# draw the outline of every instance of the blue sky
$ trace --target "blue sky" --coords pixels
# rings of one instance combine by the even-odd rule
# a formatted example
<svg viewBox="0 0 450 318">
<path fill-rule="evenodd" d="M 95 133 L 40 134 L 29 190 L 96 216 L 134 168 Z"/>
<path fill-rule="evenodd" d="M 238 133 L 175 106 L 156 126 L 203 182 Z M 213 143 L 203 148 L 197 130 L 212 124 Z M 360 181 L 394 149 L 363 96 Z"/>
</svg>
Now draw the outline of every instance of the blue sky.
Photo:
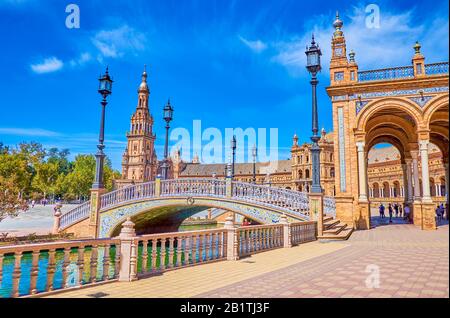
<svg viewBox="0 0 450 318">
<path fill-rule="evenodd" d="M 365 28 L 366 6 L 373 2 L 337 1 L 258 0 L 234 1 L 219 0 L 113 1 L 74 1 L 0 0 L 0 36 L 2 40 L 0 66 L 0 141 L 11 145 L 23 141 L 38 141 L 49 147 L 69 148 L 72 153 L 94 153 L 98 135 L 100 110 L 97 77 L 108 64 L 115 81 L 107 110 L 106 150 L 115 168 L 119 168 L 130 119 L 137 102 L 137 89 L 144 64 L 148 64 L 149 84 L 151 89 L 150 110 L 155 119 L 156 146 L 160 159 L 163 152 L 164 124 L 161 117 L 162 108 L 169 96 L 175 108 L 175 119 L 171 126 L 192 129 L 193 120 L 201 119 L 203 128 L 216 127 L 222 131 L 226 128 L 279 128 L 279 158 L 288 158 L 293 134 L 298 133 L 301 142 L 309 141 L 311 110 L 309 76 L 305 68 L 305 48 L 313 31 L 323 51 L 323 70 L 319 78 L 319 125 L 328 131 L 332 129 L 331 103 L 325 92 L 329 79 L 328 70 L 332 24 L 336 10 L 340 11 L 348 48 L 356 51 L 356 59 L 361 70 L 411 64 L 414 41 L 419 40 L 427 62 L 448 61 L 448 1 L 375 1 L 380 9 L 380 29 Z M 66 29 L 66 5 L 76 3 L 80 9 L 80 29 Z"/>
</svg>

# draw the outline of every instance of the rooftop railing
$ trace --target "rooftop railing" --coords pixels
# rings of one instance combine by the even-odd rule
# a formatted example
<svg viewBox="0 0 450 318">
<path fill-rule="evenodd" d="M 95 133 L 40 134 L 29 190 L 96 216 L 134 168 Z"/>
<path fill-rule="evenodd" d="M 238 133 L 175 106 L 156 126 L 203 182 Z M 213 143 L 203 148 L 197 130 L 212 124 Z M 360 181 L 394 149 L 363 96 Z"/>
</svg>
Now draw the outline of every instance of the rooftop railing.
<svg viewBox="0 0 450 318">
<path fill-rule="evenodd" d="M 381 69 L 364 71 L 358 71 L 358 82 L 380 81 L 393 80 L 401 79 L 414 78 L 414 66 L 404 66 L 402 67 L 398 67 Z M 424 64 L 425 71 L 425 75 L 430 76 L 448 74 L 449 72 L 449 62 L 439 62 L 441 63 Z"/>
<path fill-rule="evenodd" d="M 358 81 L 361 82 L 373 81 L 390 80 L 395 79 L 414 78 L 414 71 L 413 66 L 406 66 L 404 67 L 400 67 L 390 68 L 375 70 L 362 71 L 358 72 Z"/>
</svg>

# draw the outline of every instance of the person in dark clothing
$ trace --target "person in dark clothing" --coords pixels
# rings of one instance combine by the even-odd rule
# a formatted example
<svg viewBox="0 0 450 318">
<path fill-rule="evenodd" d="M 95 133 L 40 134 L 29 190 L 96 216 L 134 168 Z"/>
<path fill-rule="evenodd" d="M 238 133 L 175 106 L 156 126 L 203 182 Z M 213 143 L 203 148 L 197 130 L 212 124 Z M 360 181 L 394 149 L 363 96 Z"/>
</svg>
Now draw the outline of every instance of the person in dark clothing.
<svg viewBox="0 0 450 318">
<path fill-rule="evenodd" d="M 392 223 L 393 209 L 392 205 L 389 203 L 388 207 L 389 215 L 389 223 Z"/>
<path fill-rule="evenodd" d="M 385 217 L 384 210 L 385 212 L 385 208 L 383 204 L 381 203 L 379 207 L 379 213 L 381 218 L 384 218 Z"/>
<path fill-rule="evenodd" d="M 397 203 L 394 204 L 395 215 L 396 219 L 398 217 L 399 209 L 399 207 Z"/>
</svg>

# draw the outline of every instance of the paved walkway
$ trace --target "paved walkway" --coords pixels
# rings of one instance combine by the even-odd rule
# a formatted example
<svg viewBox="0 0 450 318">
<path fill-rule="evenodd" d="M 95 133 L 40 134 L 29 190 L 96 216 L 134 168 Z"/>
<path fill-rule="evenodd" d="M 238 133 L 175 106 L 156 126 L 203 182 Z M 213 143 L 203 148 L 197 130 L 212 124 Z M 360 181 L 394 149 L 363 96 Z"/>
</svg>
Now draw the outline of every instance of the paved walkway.
<svg viewBox="0 0 450 318">
<path fill-rule="evenodd" d="M 424 232 L 411 225 L 393 224 L 378 227 L 372 230 L 355 232 L 348 241 L 313 242 L 289 249 L 280 249 L 254 255 L 236 262 L 221 262 L 177 270 L 131 283 L 114 283 L 53 295 L 53 297 L 84 297 L 101 292 L 111 297 L 219 297 L 230 298 L 253 297 L 401 297 L 449 297 L 449 229 L 447 224 L 436 231 Z"/>
<path fill-rule="evenodd" d="M 53 223 L 54 205 L 35 205 L 35 207 L 21 213 L 15 218 L 8 217 L 0 222 L 0 233 L 8 233 L 8 236 L 23 236 L 32 233 L 41 234 L 45 235 L 52 231 Z M 77 205 L 64 204 L 61 210 L 62 213 L 66 213 Z"/>
</svg>

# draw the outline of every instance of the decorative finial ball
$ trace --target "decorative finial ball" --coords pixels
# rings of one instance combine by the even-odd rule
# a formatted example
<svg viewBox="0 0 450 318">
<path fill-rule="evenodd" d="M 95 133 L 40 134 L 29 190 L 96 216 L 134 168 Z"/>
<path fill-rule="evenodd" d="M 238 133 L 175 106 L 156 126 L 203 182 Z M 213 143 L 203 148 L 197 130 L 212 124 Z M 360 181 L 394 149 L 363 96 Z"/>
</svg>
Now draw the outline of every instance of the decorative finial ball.
<svg viewBox="0 0 450 318">
<path fill-rule="evenodd" d="M 336 16 L 335 20 L 333 24 L 334 28 L 339 29 L 343 26 L 343 21 L 340 19 L 339 14 L 340 13 L 336 12 Z"/>
</svg>

